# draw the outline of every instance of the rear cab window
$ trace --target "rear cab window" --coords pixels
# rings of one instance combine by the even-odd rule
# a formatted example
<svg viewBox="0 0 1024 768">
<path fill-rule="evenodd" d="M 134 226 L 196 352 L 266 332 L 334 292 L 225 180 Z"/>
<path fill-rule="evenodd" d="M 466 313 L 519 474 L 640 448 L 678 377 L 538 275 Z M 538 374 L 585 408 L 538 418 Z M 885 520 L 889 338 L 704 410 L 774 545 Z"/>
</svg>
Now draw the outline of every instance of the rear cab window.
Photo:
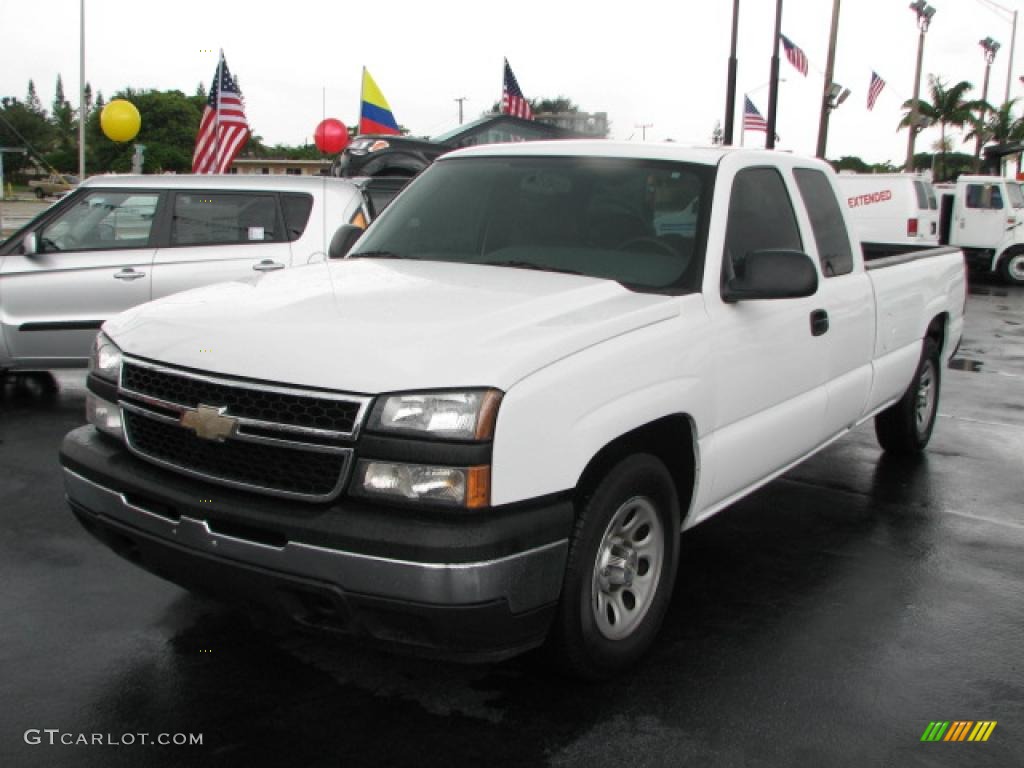
<svg viewBox="0 0 1024 768">
<path fill-rule="evenodd" d="M 818 252 L 822 273 L 826 278 L 850 273 L 853 269 L 853 258 L 848 231 L 839 205 L 827 176 L 820 169 L 794 169 L 794 174 L 800 194 L 808 213 Z"/>
<path fill-rule="evenodd" d="M 290 242 L 300 238 L 304 232 L 309 220 L 313 204 L 313 197 L 306 193 L 282 193 L 280 197 L 287 238 Z"/>
</svg>

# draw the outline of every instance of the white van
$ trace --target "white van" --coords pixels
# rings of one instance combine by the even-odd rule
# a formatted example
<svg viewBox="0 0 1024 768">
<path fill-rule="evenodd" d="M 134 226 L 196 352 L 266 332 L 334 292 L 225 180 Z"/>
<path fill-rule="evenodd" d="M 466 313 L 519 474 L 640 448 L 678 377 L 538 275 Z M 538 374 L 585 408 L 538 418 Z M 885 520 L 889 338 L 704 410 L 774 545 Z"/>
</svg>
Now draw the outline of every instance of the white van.
<svg viewBox="0 0 1024 768">
<path fill-rule="evenodd" d="M 216 282 L 251 279 L 265 273 L 326 258 L 330 238 L 341 224 L 353 223 L 364 226 L 375 213 L 371 194 L 355 180 L 320 177 L 252 175 L 108 175 L 92 177 L 10 237 L 0 248 L 0 369 L 38 369 L 85 366 L 97 329 L 108 318 L 134 306 L 176 292 Z"/>
<path fill-rule="evenodd" d="M 841 173 L 837 178 L 858 237 L 862 242 L 879 243 L 919 244 L 923 247 L 935 246 L 939 241 L 939 212 L 935 193 L 930 181 L 922 176 L 905 174 L 863 174 Z"/>
</svg>

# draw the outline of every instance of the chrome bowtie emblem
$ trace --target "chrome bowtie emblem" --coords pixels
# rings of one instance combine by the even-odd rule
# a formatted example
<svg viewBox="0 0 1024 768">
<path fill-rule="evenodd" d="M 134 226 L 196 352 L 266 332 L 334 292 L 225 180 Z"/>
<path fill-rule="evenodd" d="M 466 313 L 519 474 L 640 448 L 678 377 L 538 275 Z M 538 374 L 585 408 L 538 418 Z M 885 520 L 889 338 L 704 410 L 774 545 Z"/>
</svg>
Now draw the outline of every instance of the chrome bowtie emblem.
<svg viewBox="0 0 1024 768">
<path fill-rule="evenodd" d="M 180 425 L 194 431 L 197 437 L 206 440 L 221 442 L 236 433 L 238 423 L 237 419 L 224 415 L 227 407 L 217 407 L 199 404 L 196 410 L 185 412 L 180 418 Z"/>
</svg>

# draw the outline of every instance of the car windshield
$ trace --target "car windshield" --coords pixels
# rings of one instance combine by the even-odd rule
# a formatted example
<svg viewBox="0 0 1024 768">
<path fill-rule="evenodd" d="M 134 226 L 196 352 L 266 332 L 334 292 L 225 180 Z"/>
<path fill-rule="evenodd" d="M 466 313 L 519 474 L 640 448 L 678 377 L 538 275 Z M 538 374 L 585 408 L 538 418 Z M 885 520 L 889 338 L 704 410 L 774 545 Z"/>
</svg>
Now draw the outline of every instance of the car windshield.
<svg viewBox="0 0 1024 768">
<path fill-rule="evenodd" d="M 714 167 L 710 166 L 645 160 L 569 157 L 448 158 L 433 165 L 398 198 L 359 242 L 353 257 L 385 253 L 391 258 L 409 258 L 552 271 L 614 280 L 636 291 L 671 292 L 697 291 L 701 276 Z"/>
</svg>

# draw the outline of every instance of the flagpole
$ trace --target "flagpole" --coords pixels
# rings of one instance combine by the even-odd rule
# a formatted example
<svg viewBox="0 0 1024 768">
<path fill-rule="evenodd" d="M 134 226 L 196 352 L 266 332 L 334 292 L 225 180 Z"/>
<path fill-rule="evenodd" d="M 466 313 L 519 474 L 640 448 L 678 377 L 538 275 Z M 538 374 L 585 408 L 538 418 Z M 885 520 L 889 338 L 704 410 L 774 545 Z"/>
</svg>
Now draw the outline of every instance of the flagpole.
<svg viewBox="0 0 1024 768">
<path fill-rule="evenodd" d="M 728 64 L 726 106 L 725 123 L 723 141 L 723 145 L 728 146 L 733 144 L 733 137 L 736 94 L 737 54 L 739 0 L 734 0 L 731 36 L 731 51 Z"/>
<path fill-rule="evenodd" d="M 220 135 L 219 126 L 221 110 L 222 85 L 222 73 L 224 58 L 222 47 L 219 52 L 219 59 L 215 81 L 215 85 L 217 93 L 215 117 L 215 129 L 213 138 L 214 146 L 214 169 L 219 164 L 220 146 Z"/>
<path fill-rule="evenodd" d="M 781 34 L 782 0 L 776 0 L 776 15 L 773 42 L 773 54 L 771 59 L 769 101 L 767 128 L 765 145 L 766 149 L 775 149 L 777 113 L 778 81 L 779 77 L 779 60 L 778 51 Z"/>
<path fill-rule="evenodd" d="M 834 0 L 829 45 L 821 106 L 816 156 L 821 159 L 825 159 L 830 112 L 833 107 L 831 94 L 834 74 L 834 69 L 840 8 L 840 0 Z"/>
<path fill-rule="evenodd" d="M 362 130 L 362 117 L 363 113 L 362 110 L 365 96 L 366 68 L 363 64 L 362 70 L 362 74 L 360 90 L 360 99 L 357 113 L 359 116 L 359 121 L 357 124 L 357 135 L 361 134 Z"/>
</svg>

